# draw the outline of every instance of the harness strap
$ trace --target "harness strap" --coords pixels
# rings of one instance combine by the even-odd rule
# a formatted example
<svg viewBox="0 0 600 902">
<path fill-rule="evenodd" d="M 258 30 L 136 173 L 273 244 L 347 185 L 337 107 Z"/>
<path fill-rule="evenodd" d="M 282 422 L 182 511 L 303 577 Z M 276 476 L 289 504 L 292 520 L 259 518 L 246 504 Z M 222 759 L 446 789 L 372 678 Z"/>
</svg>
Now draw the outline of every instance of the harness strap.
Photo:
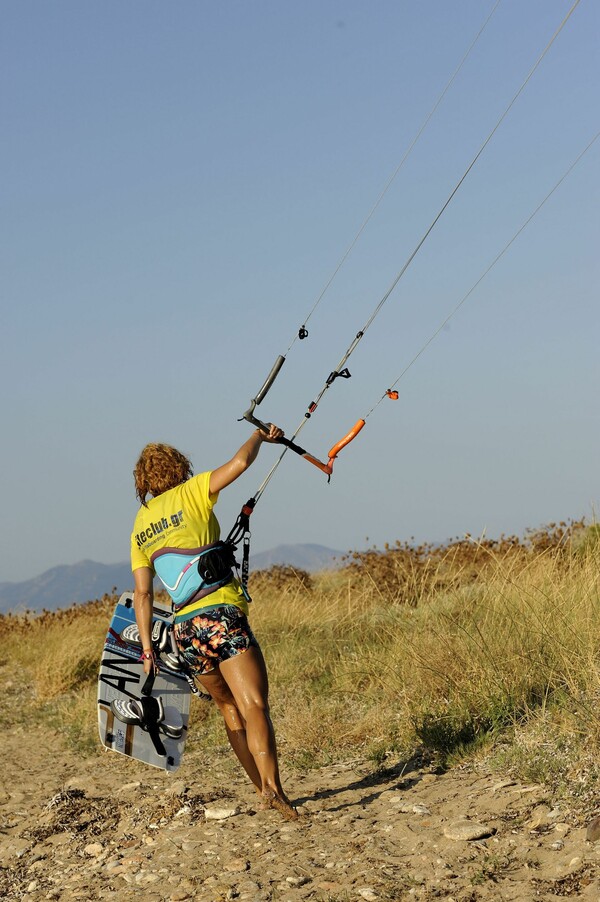
<svg viewBox="0 0 600 902">
<path fill-rule="evenodd" d="M 230 544 L 235 552 L 235 550 L 241 541 L 243 544 L 243 552 L 240 582 L 245 596 L 248 602 L 252 602 L 248 590 L 250 541 L 251 533 L 249 520 L 256 504 L 257 499 L 253 496 L 242 507 L 235 522 L 226 539 L 226 544 Z"/>
<path fill-rule="evenodd" d="M 251 601 L 248 590 L 249 568 L 250 538 L 251 534 L 248 530 L 244 535 L 243 540 L 243 550 L 241 574 L 241 579 L 240 581 L 245 595 L 248 601 Z"/>
</svg>

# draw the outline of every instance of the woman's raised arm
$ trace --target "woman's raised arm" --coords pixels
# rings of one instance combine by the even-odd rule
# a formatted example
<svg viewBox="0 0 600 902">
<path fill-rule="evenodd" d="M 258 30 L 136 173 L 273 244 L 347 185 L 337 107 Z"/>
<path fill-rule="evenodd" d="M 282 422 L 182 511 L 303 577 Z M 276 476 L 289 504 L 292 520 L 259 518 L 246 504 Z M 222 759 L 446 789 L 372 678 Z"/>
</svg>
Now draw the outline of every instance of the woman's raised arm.
<svg viewBox="0 0 600 902">
<path fill-rule="evenodd" d="M 233 482 L 253 463 L 257 456 L 263 441 L 275 443 L 284 435 L 283 431 L 271 423 L 268 434 L 261 430 L 256 430 L 227 463 L 212 471 L 210 477 L 209 490 L 211 494 L 216 494 Z"/>
</svg>

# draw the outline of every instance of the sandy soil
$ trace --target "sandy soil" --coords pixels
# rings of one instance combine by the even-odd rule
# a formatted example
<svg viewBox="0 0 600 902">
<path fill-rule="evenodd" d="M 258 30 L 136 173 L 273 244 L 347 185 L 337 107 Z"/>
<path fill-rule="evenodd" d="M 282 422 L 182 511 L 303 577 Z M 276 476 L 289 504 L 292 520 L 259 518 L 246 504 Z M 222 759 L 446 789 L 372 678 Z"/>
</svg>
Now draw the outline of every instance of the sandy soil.
<svg viewBox="0 0 600 902">
<path fill-rule="evenodd" d="M 191 751 L 175 776 L 145 767 L 111 752 L 82 760 L 66 749 L 61 736 L 39 725 L 11 725 L 10 707 L 19 699 L 4 687 L 0 797 L 0 897 L 9 900 L 128 899 L 215 902 L 219 900 L 345 902 L 367 900 L 440 899 L 470 902 L 477 900 L 552 900 L 564 897 L 600 900 L 600 843 L 586 841 L 586 829 L 572 813 L 557 806 L 542 785 L 521 785 L 486 771 L 482 763 L 438 775 L 421 762 L 395 762 L 383 771 L 359 760 L 299 774 L 284 774 L 284 784 L 303 815 L 297 822 L 286 822 L 276 812 L 258 810 L 255 796 L 225 748 L 210 757 Z"/>
</svg>

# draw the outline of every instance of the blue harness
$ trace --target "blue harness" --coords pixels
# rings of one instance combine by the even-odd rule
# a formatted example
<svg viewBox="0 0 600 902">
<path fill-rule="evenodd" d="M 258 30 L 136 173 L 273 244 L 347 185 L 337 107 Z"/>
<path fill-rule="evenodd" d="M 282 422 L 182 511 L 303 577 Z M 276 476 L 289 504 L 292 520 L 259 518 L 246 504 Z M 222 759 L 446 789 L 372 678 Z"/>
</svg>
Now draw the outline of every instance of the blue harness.
<svg viewBox="0 0 600 902">
<path fill-rule="evenodd" d="M 171 598 L 173 610 L 176 614 L 188 605 L 205 597 L 230 582 L 234 576 L 232 568 L 235 564 L 233 548 L 229 543 L 219 541 L 208 545 L 192 549 L 183 549 L 167 547 L 155 552 L 151 557 L 151 561 L 157 574 Z"/>
</svg>

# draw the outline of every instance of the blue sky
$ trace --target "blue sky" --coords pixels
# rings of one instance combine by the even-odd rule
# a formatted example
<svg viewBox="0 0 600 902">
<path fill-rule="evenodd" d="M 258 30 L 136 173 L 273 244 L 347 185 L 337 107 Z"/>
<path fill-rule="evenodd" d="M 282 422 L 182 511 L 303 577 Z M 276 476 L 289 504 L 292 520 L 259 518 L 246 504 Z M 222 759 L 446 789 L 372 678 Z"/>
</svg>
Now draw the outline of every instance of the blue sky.
<svg viewBox="0 0 600 902">
<path fill-rule="evenodd" d="M 110 563 L 126 559 L 135 504 L 130 470 L 147 441 L 168 441 L 191 455 L 197 472 L 222 464 L 247 437 L 250 426 L 237 422 L 279 353 L 283 354 L 495 2 L 467 0 L 352 2 L 52 2 L 3 2 L 1 31 L 2 319 L 0 346 L 3 504 L 0 581 L 27 579 L 55 565 L 89 559 Z M 516 533 L 552 520 L 592 516 L 598 502 L 598 401 L 600 145 L 598 141 L 399 385 L 400 399 L 379 404 L 357 440 L 340 455 L 331 484 L 303 460 L 287 455 L 253 515 L 253 548 L 259 552 L 282 542 L 314 542 L 343 550 L 411 538 L 439 541 L 456 535 Z M 349 362 L 352 379 L 337 381 L 302 434 L 302 444 L 320 457 L 376 402 L 598 131 L 600 6 L 582 1 Z M 328 375 L 394 279 L 570 8 L 564 0 L 502 0 L 454 83 L 309 323 L 309 338 L 294 344 L 279 377 L 258 412 L 292 434 Z M 222 495 L 217 509 L 224 531 L 265 476 L 277 452 L 266 446 L 251 471 Z"/>
</svg>

